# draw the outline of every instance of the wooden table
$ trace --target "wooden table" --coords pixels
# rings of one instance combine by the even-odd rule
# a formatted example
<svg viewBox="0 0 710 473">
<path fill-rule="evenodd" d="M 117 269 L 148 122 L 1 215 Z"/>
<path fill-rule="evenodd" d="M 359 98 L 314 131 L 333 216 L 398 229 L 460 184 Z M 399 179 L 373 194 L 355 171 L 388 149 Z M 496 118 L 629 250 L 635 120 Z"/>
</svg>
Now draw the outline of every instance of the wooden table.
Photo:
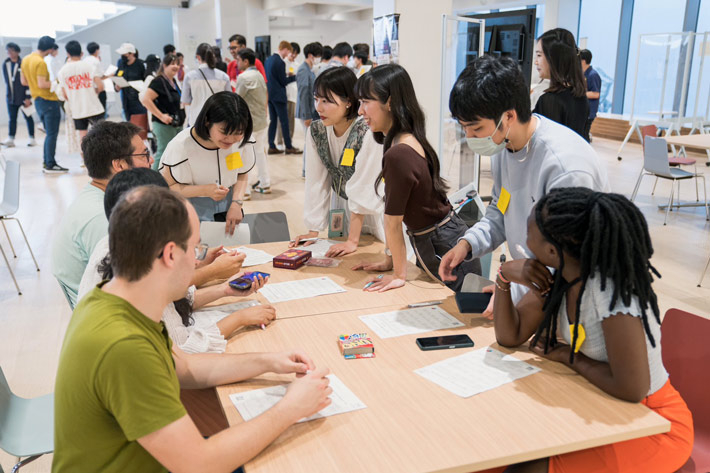
<svg viewBox="0 0 710 473">
<path fill-rule="evenodd" d="M 697 148 L 706 150 L 710 150 L 710 134 L 694 134 L 692 135 L 669 135 L 663 137 L 668 144 L 677 146 Z"/>
<path fill-rule="evenodd" d="M 256 330 L 238 334 L 230 340 L 227 352 L 275 351 L 298 347 L 304 349 L 318 366 L 328 366 L 368 407 L 362 410 L 292 426 L 263 452 L 245 466 L 248 473 L 287 472 L 447 472 L 470 472 L 665 432 L 670 428 L 669 422 L 640 404 L 627 403 L 605 394 L 563 365 L 541 359 L 525 350 L 513 351 L 495 346 L 492 322 L 477 316 L 459 314 L 450 298 L 442 307 L 467 325 L 463 328 L 440 331 L 436 334 L 468 333 L 474 341 L 476 349 L 490 345 L 542 368 L 541 372 L 467 399 L 460 398 L 416 374 L 414 370 L 471 349 L 421 352 L 415 344 L 416 335 L 381 340 L 371 332 L 376 352 L 375 359 L 345 360 L 340 354 L 336 342 L 338 334 L 368 331 L 368 327 L 357 317 L 361 315 L 396 310 L 399 306 L 325 314 L 276 321 L 266 331 Z M 216 388 L 230 426 L 243 422 L 228 394 L 290 382 L 292 376 L 268 374 L 247 382 Z"/>
<path fill-rule="evenodd" d="M 370 293 L 362 290 L 368 279 L 373 275 L 379 273 L 350 270 L 354 265 L 362 261 L 375 262 L 384 258 L 384 245 L 370 237 L 366 237 L 357 252 L 343 257 L 339 266 L 335 268 L 303 267 L 297 270 L 274 268 L 271 263 L 244 268 L 248 271 L 261 271 L 271 274 L 269 284 L 326 276 L 330 278 L 348 292 L 274 304 L 279 319 L 396 305 L 405 305 L 412 303 L 453 298 L 453 291 L 437 281 L 433 281 L 413 264 L 408 263 L 407 282 L 404 287 L 383 293 Z M 287 250 L 288 242 L 249 245 L 248 247 L 262 250 L 275 256 Z M 222 298 L 212 305 L 241 301 L 245 298 Z M 270 302 L 262 295 L 258 294 L 249 297 L 258 300 L 264 305 Z"/>
</svg>

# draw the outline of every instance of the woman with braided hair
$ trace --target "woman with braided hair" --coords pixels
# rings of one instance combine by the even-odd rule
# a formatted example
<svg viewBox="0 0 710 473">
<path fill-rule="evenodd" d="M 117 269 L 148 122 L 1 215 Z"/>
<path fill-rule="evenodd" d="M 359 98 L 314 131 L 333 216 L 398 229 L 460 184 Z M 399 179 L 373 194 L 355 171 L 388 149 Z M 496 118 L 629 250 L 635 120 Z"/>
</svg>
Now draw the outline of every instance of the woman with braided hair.
<svg viewBox="0 0 710 473">
<path fill-rule="evenodd" d="M 553 457 L 511 467 L 509 472 L 567 472 L 582 473 L 599 471 L 661 473 L 677 471 L 690 457 L 693 441 L 692 417 L 683 399 L 670 383 L 661 358 L 660 319 L 656 295 L 651 286 L 654 275 L 661 277 L 650 262 L 653 248 L 645 219 L 637 207 L 626 198 L 618 194 L 596 192 L 586 188 L 574 187 L 553 189 L 538 201 L 528 220 L 527 245 L 536 259 L 513 260 L 501 266 L 496 281 L 494 323 L 497 343 L 509 347 L 519 346 L 532 337 L 530 349 L 541 356 L 567 365 L 606 393 L 629 402 L 641 402 L 671 422 L 670 432 Z M 510 282 L 526 285 L 531 289 L 515 307 L 510 296 Z M 554 276 L 548 269 L 555 268 Z"/>
</svg>

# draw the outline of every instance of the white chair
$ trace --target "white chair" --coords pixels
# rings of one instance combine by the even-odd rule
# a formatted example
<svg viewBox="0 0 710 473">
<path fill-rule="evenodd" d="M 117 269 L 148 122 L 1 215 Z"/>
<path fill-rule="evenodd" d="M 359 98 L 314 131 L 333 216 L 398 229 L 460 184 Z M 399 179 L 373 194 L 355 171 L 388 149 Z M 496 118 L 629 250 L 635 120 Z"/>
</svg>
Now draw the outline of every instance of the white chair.
<svg viewBox="0 0 710 473">
<path fill-rule="evenodd" d="M 5 164 L 5 170 L 3 200 L 0 203 L 0 219 L 14 257 L 17 257 L 5 225 L 5 220 L 12 220 L 16 221 L 20 229 L 36 267 L 37 271 L 41 271 L 30 246 L 20 220 L 13 216 L 19 208 L 20 182 L 20 165 L 17 161 L 7 160 Z M 19 294 L 21 295 L 21 291 L 2 247 L 0 246 L 1 251 Z"/>
<path fill-rule="evenodd" d="M 680 181 L 693 178 L 698 179 L 702 179 L 703 185 L 706 215 L 706 220 L 710 220 L 710 211 L 708 208 L 707 196 L 704 175 L 700 173 L 694 173 L 671 167 L 668 160 L 667 143 L 664 138 L 657 138 L 646 136 L 644 142 L 644 164 L 631 197 L 631 201 L 635 200 L 642 178 L 646 175 L 654 176 L 658 178 L 667 179 L 672 181 L 671 190 L 664 221 L 664 225 L 666 225 L 669 212 L 674 205 L 677 209 L 681 206 L 680 202 L 674 203 L 674 184 L 678 184 L 678 189 L 680 189 Z"/>
</svg>

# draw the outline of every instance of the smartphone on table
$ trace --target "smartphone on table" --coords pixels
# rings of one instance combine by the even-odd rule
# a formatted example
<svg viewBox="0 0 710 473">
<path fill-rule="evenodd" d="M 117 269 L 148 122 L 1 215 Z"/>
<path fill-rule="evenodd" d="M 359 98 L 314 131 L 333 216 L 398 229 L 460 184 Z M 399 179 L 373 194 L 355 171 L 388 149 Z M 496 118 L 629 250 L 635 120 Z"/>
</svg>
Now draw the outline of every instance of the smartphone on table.
<svg viewBox="0 0 710 473">
<path fill-rule="evenodd" d="M 244 274 L 240 277 L 233 280 L 229 282 L 230 287 L 234 289 L 242 291 L 246 291 L 250 289 L 253 283 L 260 277 L 264 279 L 268 278 L 271 274 L 267 273 L 256 271 L 254 272 L 249 272 Z"/>
<path fill-rule="evenodd" d="M 469 336 L 465 334 L 459 334 L 457 335 L 451 335 L 436 337 L 431 337 L 417 338 L 416 342 L 420 349 L 424 351 L 444 349 L 448 349 L 472 347 L 475 345 Z"/>
</svg>

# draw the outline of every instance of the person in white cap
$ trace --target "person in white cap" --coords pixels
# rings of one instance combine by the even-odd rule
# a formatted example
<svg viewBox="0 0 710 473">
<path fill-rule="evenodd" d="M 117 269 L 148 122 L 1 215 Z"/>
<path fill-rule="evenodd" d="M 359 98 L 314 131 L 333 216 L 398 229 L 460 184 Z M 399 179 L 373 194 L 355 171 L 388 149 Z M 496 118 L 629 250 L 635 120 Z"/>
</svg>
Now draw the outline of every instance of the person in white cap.
<svg viewBox="0 0 710 473">
<path fill-rule="evenodd" d="M 138 59 L 138 53 L 134 45 L 130 43 L 124 43 L 115 51 L 122 56 L 117 65 L 118 69 L 115 75 L 123 78 L 127 81 L 143 81 L 145 77 L 145 66 L 142 60 Z M 143 129 L 141 136 L 142 139 L 146 139 L 148 126 L 147 119 L 147 111 L 140 101 L 138 91 L 131 87 L 122 87 L 116 86 L 116 90 L 121 92 L 122 105 L 126 121 L 130 121 Z"/>
</svg>

